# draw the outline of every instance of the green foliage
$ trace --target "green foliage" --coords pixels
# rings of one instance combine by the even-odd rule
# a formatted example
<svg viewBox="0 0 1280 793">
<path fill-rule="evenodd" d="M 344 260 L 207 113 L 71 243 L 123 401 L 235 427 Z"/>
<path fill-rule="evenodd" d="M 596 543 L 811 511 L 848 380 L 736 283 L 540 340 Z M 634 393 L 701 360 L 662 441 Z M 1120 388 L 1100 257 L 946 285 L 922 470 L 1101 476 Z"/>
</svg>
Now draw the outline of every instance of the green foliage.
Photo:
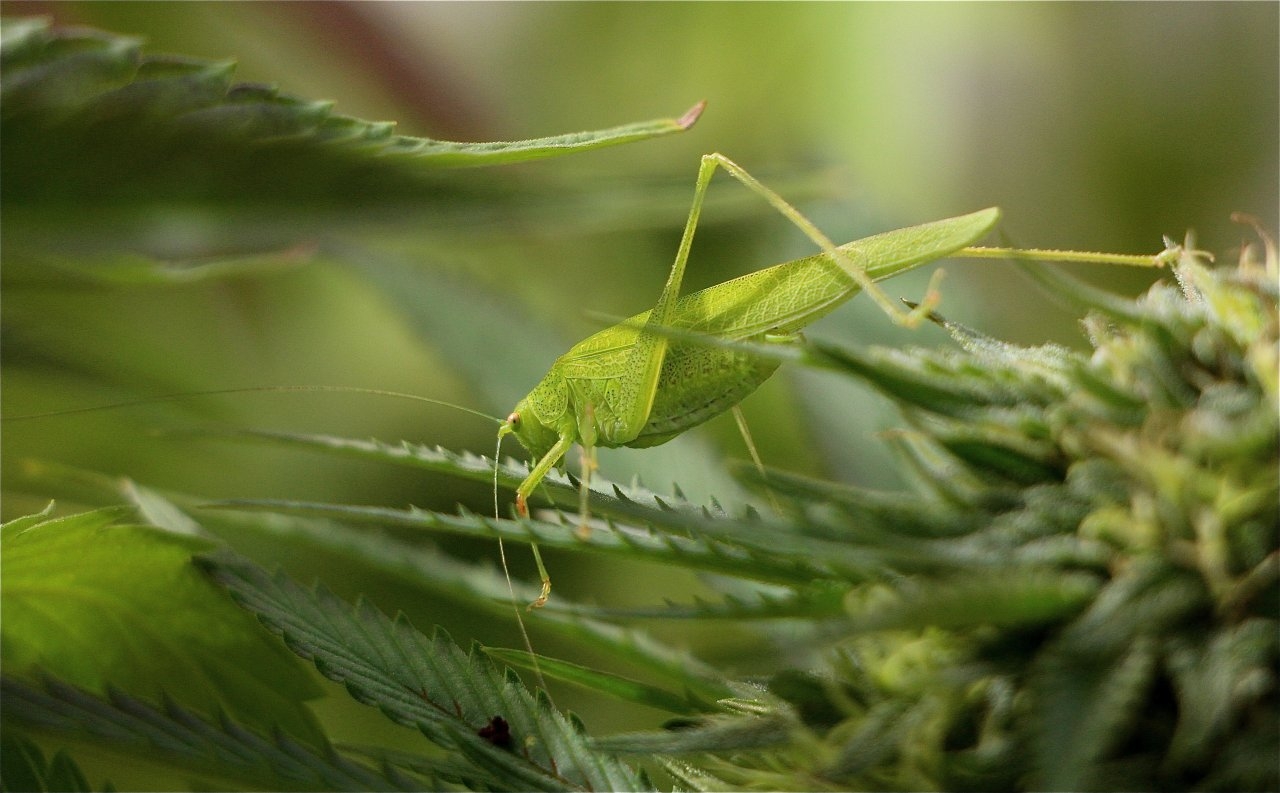
<svg viewBox="0 0 1280 793">
<path fill-rule="evenodd" d="M 423 173 L 434 169 L 495 165 L 562 155 L 683 131 L 697 116 L 630 124 L 610 129 L 510 142 L 462 143 L 395 135 L 393 123 L 365 121 L 332 113 L 332 103 L 283 95 L 274 86 L 232 83 L 233 63 L 141 54 L 141 40 L 85 29 L 51 29 L 46 19 L 6 20 L 3 44 L 3 104 L 6 201 L 27 205 L 58 201 L 155 201 L 161 197 L 243 195 L 248 184 L 259 199 L 324 197 L 352 202 L 364 193 L 420 191 Z"/>
<path fill-rule="evenodd" d="M 403 618 L 392 620 L 367 603 L 358 603 L 353 609 L 324 590 L 306 591 L 281 576 L 272 577 L 237 558 L 223 555 L 201 560 L 200 564 L 229 589 L 238 602 L 281 636 L 295 652 L 313 661 L 323 674 L 344 684 L 353 698 L 374 706 L 394 721 L 417 727 L 429 740 L 453 752 L 441 767 L 469 788 L 570 789 L 634 790 L 644 784 L 634 771 L 602 754 L 590 751 L 578 725 L 550 708 L 545 699 L 536 699 L 515 677 L 505 674 L 475 649 L 466 654 L 439 628 L 429 637 L 417 632 Z"/>
<path fill-rule="evenodd" d="M 141 40 L 84 28 L 51 28 L 47 19 L 5 20 L 2 56 L 4 79 L 0 91 L 0 188 L 5 206 L 6 284 L 177 284 L 290 270 L 316 254 L 316 236 L 338 227 L 359 228 L 405 212 L 443 223 L 531 200 L 518 183 L 489 181 L 472 173 L 462 178 L 452 171 L 556 157 L 681 132 L 696 122 L 700 106 L 678 119 L 661 119 L 598 130 L 507 142 L 455 142 L 396 135 L 394 123 L 366 121 L 333 113 L 332 103 L 288 95 L 271 85 L 232 82 L 236 64 L 143 53 Z"/>
<path fill-rule="evenodd" d="M 140 696 L 157 698 L 166 693 L 190 708 L 208 714 L 224 711 L 263 729 L 279 727 L 308 742 L 321 740 L 321 729 L 303 703 L 321 693 L 287 653 L 255 633 L 253 621 L 227 603 L 190 565 L 191 555 L 212 548 L 211 540 L 178 535 L 132 521 L 127 508 L 111 507 L 61 518 L 41 516 L 13 521 L 0 528 L 3 552 L 0 586 L 4 604 L 3 653 L 6 674 L 28 676 L 46 674 L 99 692 L 114 684 Z"/>
<path fill-rule="evenodd" d="M 7 791 L 88 791 L 92 790 L 80 768 L 65 751 L 59 751 L 47 761 L 37 744 L 24 737 L 7 733 L 0 737 L 0 789 Z"/>
<path fill-rule="evenodd" d="M 1009 345 L 939 317 L 959 346 L 945 351 L 809 343 L 791 363 L 870 383 L 900 408 L 908 427 L 889 438 L 914 488 L 884 493 L 779 471 L 738 470 L 742 482 L 779 506 L 766 511 L 592 479 L 590 536 L 555 510 L 577 508 L 578 484 L 568 473 L 549 474 L 541 491 L 552 506 L 525 520 L 448 510 L 172 492 L 54 464 L 29 463 L 22 486 L 99 509 L 24 516 L 2 527 L 4 789 L 86 789 L 103 775 L 76 753 L 83 744 L 178 769 L 177 784 L 275 789 L 636 789 L 671 780 L 693 789 L 1276 789 L 1280 764 L 1280 550 L 1276 252 L 1244 251 L 1238 266 L 1212 269 L 1187 252 L 1166 282 L 1134 301 L 1110 296 L 1031 265 L 1027 270 L 1084 312 L 1091 351 Z M 86 180 L 115 155 L 142 156 L 181 128 L 206 145 L 170 175 L 144 176 L 133 199 L 182 200 L 192 167 L 226 153 L 228 189 L 252 167 L 296 174 L 316 196 L 363 163 L 369 180 L 417 194 L 430 145 L 386 137 L 379 126 L 333 117 L 324 105 L 228 87 L 226 66 L 142 56 L 131 39 L 12 22 L 4 27 L 4 203 L 49 219 L 72 189 L 52 176 Z M 582 603 L 557 591 L 546 608 L 527 617 L 539 649 L 552 642 L 561 658 L 538 658 L 435 627 L 424 633 L 376 602 L 426 611 L 442 623 L 460 604 L 497 623 L 537 590 L 466 559 L 465 540 L 531 543 L 568 555 L 633 564 L 639 605 Z M 494 461 L 432 446 L 280 431 L 201 431 L 194 435 L 382 463 L 488 485 Z M 155 288 L 178 289 L 186 272 L 112 241 L 76 257 L 36 223 L 17 255 L 41 278 L 53 259 L 88 273 L 103 260 Z M 555 707 L 548 692 L 529 688 L 513 669 L 579 688 L 598 700 L 644 707 L 639 726 L 610 734 Z M 313 714 L 318 679 L 291 651 L 386 719 L 388 729 L 355 744 L 338 736 L 342 719 Z M 695 655 L 638 627 L 640 619 L 725 628 L 727 649 Z M 707 590 L 685 602 L 658 602 L 655 569 L 701 574 Z M 67 168 L 37 152 L 37 130 L 77 133 L 78 166 Z M 525 472 L 510 460 L 496 466 L 504 500 Z M 193 276 L 265 273 L 248 259 Z M 348 598 L 352 582 L 393 582 L 399 586 Z M 102 197 L 126 198 L 116 179 Z M 298 569 L 326 584 L 300 585 Z M 306 565 L 319 553 L 340 565 Z"/>
</svg>

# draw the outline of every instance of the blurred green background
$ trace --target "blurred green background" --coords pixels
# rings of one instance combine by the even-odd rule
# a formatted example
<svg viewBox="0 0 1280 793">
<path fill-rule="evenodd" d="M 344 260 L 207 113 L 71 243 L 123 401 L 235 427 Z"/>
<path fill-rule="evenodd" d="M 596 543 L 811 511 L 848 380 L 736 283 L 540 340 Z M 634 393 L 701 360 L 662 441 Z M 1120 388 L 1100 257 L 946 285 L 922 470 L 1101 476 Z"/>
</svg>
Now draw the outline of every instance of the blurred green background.
<svg viewBox="0 0 1280 793">
<path fill-rule="evenodd" d="M 1277 220 L 1278 9 L 1275 3 L 970 4 L 280 3 L 2 3 L 5 16 L 36 15 L 142 37 L 147 50 L 238 61 L 237 80 L 268 82 L 303 97 L 335 100 L 338 113 L 399 123 L 400 133 L 465 141 L 517 139 L 679 114 L 700 98 L 710 103 L 697 127 L 682 135 L 550 161 L 451 176 L 470 191 L 466 206 L 402 193 L 263 202 L 246 190 L 188 202 L 81 207 L 67 227 L 52 230 L 67 255 L 200 259 L 228 252 L 297 251 L 298 264 L 269 275 L 179 285 L 60 288 L 5 283 L 2 396 L 5 416 L 110 403 L 159 393 L 267 385 L 329 384 L 405 390 L 504 415 L 566 347 L 599 327 L 599 315 L 622 317 L 649 308 L 671 263 L 700 154 L 721 151 L 787 195 L 837 241 L 999 204 L 1008 241 L 1024 246 L 1153 253 L 1193 228 L 1201 245 L 1228 259 L 1254 232 L 1229 220 L 1233 211 L 1251 212 L 1273 231 Z M 3 432 L 6 518 L 41 507 L 50 494 L 21 461 L 54 460 L 205 496 L 303 498 L 338 502 L 488 509 L 487 489 L 301 453 L 151 432 L 200 422 L 407 440 L 492 453 L 493 426 L 451 411 L 372 397 L 267 393 L 213 398 L 6 424 Z M 899 485 L 876 433 L 900 423 L 875 395 L 850 391 L 816 374 L 784 371 L 743 405 L 767 464 L 873 486 Z M 1023 343 L 1083 344 L 1073 317 L 1004 264 L 946 264 L 943 313 L 994 335 Z M 804 237 L 723 176 L 708 203 L 685 287 L 692 289 L 813 251 Z M 659 449 L 603 454 L 604 475 L 624 482 L 637 475 L 659 492 L 675 479 L 691 497 L 740 498 L 716 457 L 746 458 L 727 417 Z M 551 558 L 559 592 L 606 602 L 653 601 L 677 587 L 657 571 L 619 573 L 597 561 Z M 852 344 L 945 344 L 937 329 L 897 331 L 872 307 L 855 301 L 815 326 L 811 334 Z M 300 552 L 243 536 L 241 546 L 318 571 L 346 594 L 375 586 L 333 560 L 298 561 Z M 380 595 L 387 607 L 416 610 L 419 624 L 466 620 L 390 590 Z M 1138 292 L 1151 273 L 1095 269 L 1075 272 L 1125 293 Z M 929 271 L 891 282 L 889 294 L 919 297 Z M 470 626 L 482 639 L 514 643 L 508 627 Z M 719 632 L 697 636 L 699 652 L 715 654 Z M 5 206 L 5 241 L 22 229 Z M 464 553 L 493 557 L 492 547 L 452 545 Z"/>
</svg>

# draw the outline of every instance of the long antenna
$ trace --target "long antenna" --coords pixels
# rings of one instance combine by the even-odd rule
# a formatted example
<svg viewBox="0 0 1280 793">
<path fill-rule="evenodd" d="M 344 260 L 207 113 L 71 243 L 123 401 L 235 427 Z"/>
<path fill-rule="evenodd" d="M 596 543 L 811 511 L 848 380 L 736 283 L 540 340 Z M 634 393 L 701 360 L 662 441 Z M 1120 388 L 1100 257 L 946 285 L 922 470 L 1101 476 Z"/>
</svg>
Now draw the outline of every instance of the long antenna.
<svg viewBox="0 0 1280 793">
<path fill-rule="evenodd" d="M 448 407 L 500 424 L 502 420 L 488 414 L 448 401 L 388 390 L 347 386 L 325 385 L 296 385 L 292 386 L 266 386 L 184 392 L 152 396 L 114 403 L 20 415 L 0 417 L 0 421 L 13 422 L 87 413 L 188 399 L 196 397 L 265 392 L 319 392 L 364 394 L 404 399 Z"/>
</svg>

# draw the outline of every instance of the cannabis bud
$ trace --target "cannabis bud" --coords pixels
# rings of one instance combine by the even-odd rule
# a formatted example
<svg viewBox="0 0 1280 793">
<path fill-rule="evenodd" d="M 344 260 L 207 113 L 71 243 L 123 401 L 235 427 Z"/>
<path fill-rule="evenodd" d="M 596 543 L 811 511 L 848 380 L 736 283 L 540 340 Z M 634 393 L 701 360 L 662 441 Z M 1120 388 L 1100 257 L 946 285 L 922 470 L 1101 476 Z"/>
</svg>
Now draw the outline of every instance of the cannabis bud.
<svg viewBox="0 0 1280 793">
<path fill-rule="evenodd" d="M 1181 250 L 1175 284 L 1161 282 L 1136 301 L 1123 300 L 1035 268 L 1034 275 L 1091 310 L 1084 322 L 1093 352 L 1005 344 L 938 317 L 964 349 L 938 352 L 816 348 L 825 365 L 864 377 L 899 403 L 913 428 L 895 441 L 920 484 L 923 498 L 775 481 L 800 503 L 825 537 L 841 537 L 885 570 L 847 591 L 844 609 L 853 624 L 822 675 L 779 675 L 771 687 L 806 729 L 819 731 L 828 754 L 806 777 L 886 789 L 1275 789 L 1280 783 L 1280 697 L 1276 680 L 1280 648 L 1280 491 L 1276 253 L 1269 241 L 1262 261 L 1246 248 L 1237 267 L 1212 269 L 1197 252 Z"/>
</svg>

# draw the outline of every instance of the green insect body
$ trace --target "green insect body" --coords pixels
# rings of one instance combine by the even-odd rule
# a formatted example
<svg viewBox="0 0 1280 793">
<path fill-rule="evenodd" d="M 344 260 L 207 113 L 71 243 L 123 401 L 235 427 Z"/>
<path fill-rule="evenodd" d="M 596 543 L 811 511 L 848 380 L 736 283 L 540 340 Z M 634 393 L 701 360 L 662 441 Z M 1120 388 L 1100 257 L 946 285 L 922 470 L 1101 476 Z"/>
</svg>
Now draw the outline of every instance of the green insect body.
<svg viewBox="0 0 1280 793">
<path fill-rule="evenodd" d="M 574 442 L 590 436 L 598 446 L 642 448 L 659 445 L 737 405 L 776 371 L 779 362 L 679 338 L 669 341 L 645 420 L 639 431 L 627 432 L 619 372 L 635 347 L 652 312 L 647 311 L 584 339 L 555 361 L 543 379 L 514 409 L 513 433 L 536 460 L 543 458 L 562 438 Z M 757 271 L 682 297 L 677 302 L 669 327 L 683 335 L 706 335 L 726 340 L 789 344 L 799 340 L 798 332 L 862 290 L 829 254 L 821 254 Z M 876 281 L 910 270 L 968 245 L 995 223 L 999 210 L 989 209 L 966 216 L 910 229 L 928 244 L 906 246 L 896 243 L 902 232 L 888 232 L 840 247 L 855 261 L 866 261 L 867 275 Z M 951 234 L 942 246 L 936 236 L 928 234 L 931 226 L 963 230 L 964 237 Z M 596 426 L 587 429 L 579 425 L 591 404 Z"/>
<path fill-rule="evenodd" d="M 715 166 L 726 167 L 742 179 L 732 163 L 714 154 L 704 159 L 693 208 L 671 273 L 655 308 L 585 338 L 557 360 L 540 383 L 516 405 L 499 434 L 513 433 L 532 456 L 535 464 L 516 492 L 518 513 L 527 516 L 527 498 L 551 468 L 561 464 L 567 451 L 577 442 L 590 453 L 596 446 L 640 448 L 659 445 L 737 405 L 776 371 L 778 363 L 740 351 L 698 342 L 693 336 L 709 336 L 728 341 L 797 344 L 800 330 L 861 291 L 864 283 L 896 275 L 966 247 L 988 232 L 1000 217 L 996 208 L 874 236 L 836 248 L 826 242 L 827 252 L 763 269 L 682 297 L 678 293 L 704 189 Z M 849 271 L 856 266 L 865 279 Z"/>
</svg>

